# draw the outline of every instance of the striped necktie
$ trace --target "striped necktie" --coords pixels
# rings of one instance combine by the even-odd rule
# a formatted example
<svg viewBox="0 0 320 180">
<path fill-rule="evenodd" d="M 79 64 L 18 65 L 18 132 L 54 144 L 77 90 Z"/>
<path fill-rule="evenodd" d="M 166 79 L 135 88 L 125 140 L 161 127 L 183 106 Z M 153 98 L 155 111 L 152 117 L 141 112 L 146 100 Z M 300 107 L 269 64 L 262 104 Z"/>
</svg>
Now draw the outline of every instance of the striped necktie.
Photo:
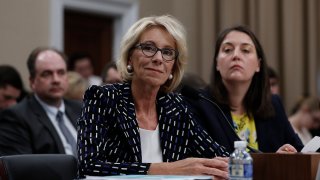
<svg viewBox="0 0 320 180">
<path fill-rule="evenodd" d="M 59 127 L 61 131 L 66 139 L 69 145 L 71 146 L 73 154 L 76 155 L 76 142 L 72 135 L 70 131 L 67 127 L 64 122 L 63 116 L 63 112 L 59 111 L 58 112 L 56 118 L 58 122 Z"/>
</svg>

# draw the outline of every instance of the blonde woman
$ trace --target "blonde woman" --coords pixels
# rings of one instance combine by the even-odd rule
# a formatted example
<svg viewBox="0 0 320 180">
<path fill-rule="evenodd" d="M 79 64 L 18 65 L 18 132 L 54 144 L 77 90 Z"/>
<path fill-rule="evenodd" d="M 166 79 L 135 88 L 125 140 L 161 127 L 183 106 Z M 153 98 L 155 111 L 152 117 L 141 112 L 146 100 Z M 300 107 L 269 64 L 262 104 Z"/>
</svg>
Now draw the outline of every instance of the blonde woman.
<svg viewBox="0 0 320 180">
<path fill-rule="evenodd" d="M 227 163 L 228 159 L 216 156 L 228 156 L 223 147 L 212 140 L 193 120 L 187 107 L 179 95 L 172 93 L 180 82 L 183 75 L 187 52 L 185 35 L 183 26 L 172 16 L 156 16 L 143 18 L 134 24 L 128 31 L 124 37 L 121 46 L 121 55 L 117 66 L 125 81 L 121 84 L 113 84 L 100 87 L 93 86 L 85 93 L 83 111 L 78 123 L 78 150 L 81 175 L 108 175 L 131 174 L 165 174 L 188 175 L 209 175 L 224 178 L 228 177 Z"/>
<path fill-rule="evenodd" d="M 65 95 L 64 96 L 65 98 L 74 100 L 81 101 L 83 100 L 84 93 L 86 90 L 88 86 L 88 84 L 86 80 L 78 73 L 76 72 L 71 71 L 67 73 L 68 81 L 68 85 L 69 83 L 68 89 Z"/>
</svg>

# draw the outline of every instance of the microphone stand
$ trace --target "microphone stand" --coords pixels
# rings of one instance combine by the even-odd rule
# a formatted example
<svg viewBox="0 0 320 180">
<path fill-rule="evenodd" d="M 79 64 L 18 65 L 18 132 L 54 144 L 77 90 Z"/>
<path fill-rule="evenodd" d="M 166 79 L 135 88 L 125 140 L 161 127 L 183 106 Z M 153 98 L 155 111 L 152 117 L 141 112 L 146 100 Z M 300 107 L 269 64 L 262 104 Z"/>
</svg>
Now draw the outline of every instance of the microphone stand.
<svg viewBox="0 0 320 180">
<path fill-rule="evenodd" d="M 228 125 L 232 130 L 232 131 L 235 136 L 237 140 L 242 141 L 240 137 L 239 137 L 234 129 L 233 125 L 230 123 L 227 117 L 223 111 L 217 103 L 213 101 L 206 97 L 198 91 L 188 86 L 185 86 L 185 91 L 182 90 L 182 94 L 185 94 L 186 96 L 190 96 L 190 97 L 195 99 L 197 97 L 207 101 L 208 102 L 216 107 L 220 112 L 223 116 L 223 117 L 228 124 Z M 251 152 L 256 153 L 262 153 L 262 151 L 258 150 L 247 145 L 247 147 Z M 196 96 L 191 94 L 194 93 L 196 94 Z M 184 92 L 186 93 L 183 93 Z"/>
</svg>

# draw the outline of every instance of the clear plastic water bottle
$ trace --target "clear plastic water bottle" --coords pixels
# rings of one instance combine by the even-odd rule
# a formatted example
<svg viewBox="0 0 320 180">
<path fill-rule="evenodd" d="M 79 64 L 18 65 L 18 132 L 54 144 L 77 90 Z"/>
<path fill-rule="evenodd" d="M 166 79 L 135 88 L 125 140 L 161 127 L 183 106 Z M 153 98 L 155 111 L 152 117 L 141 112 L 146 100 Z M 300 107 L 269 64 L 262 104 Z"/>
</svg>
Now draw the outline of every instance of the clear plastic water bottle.
<svg viewBox="0 0 320 180">
<path fill-rule="evenodd" d="M 230 180 L 252 180 L 253 178 L 253 162 L 252 158 L 248 152 L 246 151 L 247 143 L 246 141 L 235 141 L 234 144 L 235 149 L 233 153 L 230 155 L 229 162 L 229 174 Z"/>
</svg>

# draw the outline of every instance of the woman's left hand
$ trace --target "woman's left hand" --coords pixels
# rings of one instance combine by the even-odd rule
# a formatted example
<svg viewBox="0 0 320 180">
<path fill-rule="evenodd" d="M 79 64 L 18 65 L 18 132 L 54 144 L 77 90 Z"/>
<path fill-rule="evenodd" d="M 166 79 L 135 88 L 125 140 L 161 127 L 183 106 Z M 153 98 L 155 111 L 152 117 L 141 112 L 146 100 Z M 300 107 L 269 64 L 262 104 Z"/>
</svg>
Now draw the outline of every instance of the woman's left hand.
<svg viewBox="0 0 320 180">
<path fill-rule="evenodd" d="M 285 144 L 279 148 L 276 153 L 281 153 L 290 154 L 297 153 L 297 151 L 292 145 L 288 144 Z"/>
</svg>

